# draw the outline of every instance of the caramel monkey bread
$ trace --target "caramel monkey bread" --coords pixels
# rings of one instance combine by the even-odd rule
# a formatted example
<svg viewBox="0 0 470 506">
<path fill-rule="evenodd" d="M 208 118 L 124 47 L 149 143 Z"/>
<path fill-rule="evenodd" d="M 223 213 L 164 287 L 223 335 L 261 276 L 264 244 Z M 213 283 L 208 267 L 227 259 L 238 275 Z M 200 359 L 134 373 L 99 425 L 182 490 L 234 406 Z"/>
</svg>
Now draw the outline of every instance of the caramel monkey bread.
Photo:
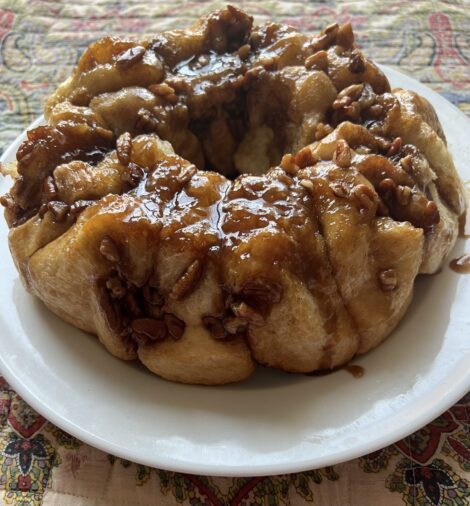
<svg viewBox="0 0 470 506">
<path fill-rule="evenodd" d="M 356 48 L 351 24 L 329 26 L 313 38 L 277 22 L 254 26 L 252 17 L 231 6 L 200 19 L 187 29 L 170 31 L 137 41 L 108 36 L 88 47 L 71 75 L 45 102 L 46 125 L 30 130 L 17 153 L 17 176 L 11 191 L 3 197 L 12 255 L 25 287 L 65 321 L 98 337 L 110 353 L 124 360 L 138 359 L 151 371 L 167 379 L 186 383 L 221 384 L 246 379 L 258 364 L 298 373 L 335 369 L 378 345 L 399 322 L 410 303 L 415 276 L 436 272 L 456 240 L 459 216 L 466 210 L 462 188 L 435 111 L 427 101 L 411 91 L 391 88 L 385 74 Z"/>
</svg>

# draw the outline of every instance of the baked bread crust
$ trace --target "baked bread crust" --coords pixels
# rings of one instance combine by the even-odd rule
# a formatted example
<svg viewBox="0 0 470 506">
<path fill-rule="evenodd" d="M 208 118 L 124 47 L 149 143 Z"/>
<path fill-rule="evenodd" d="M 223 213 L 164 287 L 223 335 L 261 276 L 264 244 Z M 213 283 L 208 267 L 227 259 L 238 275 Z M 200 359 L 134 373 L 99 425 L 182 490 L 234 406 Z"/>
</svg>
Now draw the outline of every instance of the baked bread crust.
<svg viewBox="0 0 470 506">
<path fill-rule="evenodd" d="M 246 379 L 258 364 L 298 373 L 337 368 L 378 345 L 395 327 L 410 304 L 415 276 L 437 272 L 457 238 L 459 216 L 466 210 L 463 191 L 435 111 L 427 101 L 410 90 L 391 90 L 385 75 L 356 49 L 350 25 L 332 25 L 315 37 L 306 36 L 289 27 L 272 23 L 253 28 L 251 17 L 232 6 L 203 18 L 191 27 L 136 42 L 108 37 L 89 46 L 72 74 L 45 103 L 47 125 L 28 131 L 28 139 L 18 150 L 18 176 L 10 193 L 3 197 L 12 255 L 24 285 L 56 314 L 73 325 L 96 335 L 113 355 L 126 360 L 136 359 L 164 378 L 185 383 L 222 384 Z"/>
</svg>

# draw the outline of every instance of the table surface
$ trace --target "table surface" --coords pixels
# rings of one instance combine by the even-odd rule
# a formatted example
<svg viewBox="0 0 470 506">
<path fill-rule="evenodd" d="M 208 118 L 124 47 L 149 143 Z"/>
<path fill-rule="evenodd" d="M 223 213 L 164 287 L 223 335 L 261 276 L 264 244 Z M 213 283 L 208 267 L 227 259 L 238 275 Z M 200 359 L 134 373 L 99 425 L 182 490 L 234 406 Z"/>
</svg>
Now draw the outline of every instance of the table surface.
<svg viewBox="0 0 470 506">
<path fill-rule="evenodd" d="M 61 506 L 96 505 L 130 506 L 165 505 L 293 505 L 312 504 L 330 506 L 444 505 L 449 506 L 470 504 L 470 394 L 429 425 L 405 439 L 370 455 L 332 467 L 297 474 L 257 478 L 221 478 L 187 475 L 150 468 L 119 459 L 88 446 L 60 430 L 31 409 L 0 376 L 0 503 L 12 505 L 54 505 Z M 44 97 L 66 78 L 88 44 L 103 35 L 152 33 L 185 25 L 201 14 L 226 5 L 218 1 L 84 0 L 69 2 L 62 0 L 0 0 L 0 153 L 41 113 Z M 470 117 L 470 3 L 466 1 L 421 1 L 385 0 L 321 2 L 259 0 L 255 2 L 237 2 L 260 21 L 269 18 L 288 23 L 305 32 L 315 32 L 332 22 L 352 21 L 358 43 L 367 56 L 411 75 L 440 93 Z"/>
</svg>

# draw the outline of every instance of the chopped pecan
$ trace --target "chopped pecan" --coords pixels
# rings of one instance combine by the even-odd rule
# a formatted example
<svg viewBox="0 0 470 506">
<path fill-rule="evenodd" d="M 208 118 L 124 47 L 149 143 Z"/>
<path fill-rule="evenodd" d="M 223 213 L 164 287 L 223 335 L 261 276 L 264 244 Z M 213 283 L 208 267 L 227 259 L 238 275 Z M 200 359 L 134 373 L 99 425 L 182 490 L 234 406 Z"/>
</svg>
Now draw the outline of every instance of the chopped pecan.
<svg viewBox="0 0 470 506">
<path fill-rule="evenodd" d="M 412 189 L 407 186 L 398 185 L 396 189 L 396 196 L 397 200 L 400 205 L 404 206 L 408 205 L 411 199 L 412 193 Z"/>
<path fill-rule="evenodd" d="M 299 167 L 295 161 L 294 155 L 290 154 L 285 154 L 282 158 L 280 164 L 280 165 L 288 174 L 295 175 L 299 171 Z"/>
<path fill-rule="evenodd" d="M 353 101 L 354 100 L 358 100 L 364 90 L 364 85 L 363 83 L 359 83 L 357 84 L 353 84 L 345 88 L 338 93 L 337 99 L 342 99 L 348 97 Z"/>
<path fill-rule="evenodd" d="M 120 279 L 116 276 L 111 276 L 106 282 L 106 286 L 108 289 L 112 298 L 115 299 L 122 299 L 126 294 L 126 289 L 123 285 Z"/>
<path fill-rule="evenodd" d="M 317 124 L 315 132 L 315 138 L 317 141 L 322 139 L 331 133 L 333 130 L 332 126 L 321 122 Z"/>
<path fill-rule="evenodd" d="M 161 320 L 154 319 L 148 318 L 140 318 L 134 319 L 131 323 L 131 328 L 134 334 L 137 334 L 137 336 L 142 337 L 149 339 L 153 341 L 160 341 L 166 338 L 167 333 L 167 329 L 165 323 Z"/>
<path fill-rule="evenodd" d="M 352 28 L 351 23 L 348 22 L 340 26 L 336 38 L 336 43 L 344 48 L 348 49 L 354 46 L 354 36 Z"/>
<path fill-rule="evenodd" d="M 351 151 L 349 146 L 347 142 L 343 139 L 339 139 L 337 142 L 336 148 L 333 156 L 333 160 L 338 166 L 342 168 L 346 168 L 350 166 L 351 162 Z"/>
<path fill-rule="evenodd" d="M 242 301 L 255 308 L 263 309 L 280 301 L 282 296 L 282 286 L 277 282 L 264 278 L 259 278 L 257 279 L 246 283 L 238 294 Z"/>
<path fill-rule="evenodd" d="M 238 49 L 237 53 L 240 59 L 242 60 L 246 60 L 250 54 L 251 48 L 250 44 L 244 44 Z"/>
<path fill-rule="evenodd" d="M 57 199 L 58 194 L 57 189 L 54 178 L 51 176 L 47 176 L 49 177 L 46 177 L 43 183 L 43 193 L 45 196 L 47 201 L 48 200 L 53 200 Z"/>
<path fill-rule="evenodd" d="M 126 166 L 129 164 L 132 150 L 132 141 L 131 136 L 129 132 L 125 132 L 117 139 L 116 150 L 117 156 L 121 164 Z"/>
<path fill-rule="evenodd" d="M 390 268 L 391 269 L 386 269 L 379 272 L 379 277 L 378 275 L 380 285 L 383 291 L 393 291 L 397 288 L 398 284 L 397 276 L 395 270 Z"/>
<path fill-rule="evenodd" d="M 385 178 L 379 183 L 378 187 L 380 191 L 384 193 L 387 192 L 391 192 L 395 191 L 397 185 L 396 184 L 391 178 Z"/>
<path fill-rule="evenodd" d="M 402 146 L 402 138 L 400 137 L 396 137 L 392 142 L 387 152 L 387 156 L 391 157 L 392 156 L 399 152 Z"/>
<path fill-rule="evenodd" d="M 357 73 L 361 73 L 365 71 L 365 62 L 363 56 L 359 53 L 355 51 L 351 54 L 350 61 L 348 67 L 351 72 L 356 74 Z"/>
<path fill-rule="evenodd" d="M 163 319 L 169 334 L 174 340 L 178 340 L 183 336 L 185 329 L 186 325 L 184 321 L 180 319 L 173 314 L 168 313 L 164 315 Z"/>
<path fill-rule="evenodd" d="M 205 316 L 201 318 L 203 324 L 207 329 L 213 338 L 218 339 L 224 339 L 228 337 L 228 334 L 223 325 L 220 319 L 213 316 Z"/>
<path fill-rule="evenodd" d="M 70 213 L 73 215 L 79 214 L 82 211 L 91 205 L 95 203 L 95 201 L 91 200 L 79 200 L 75 202 L 70 206 Z"/>
<path fill-rule="evenodd" d="M 234 335 L 243 333 L 247 330 L 248 326 L 248 320 L 244 318 L 229 316 L 224 318 L 222 322 L 225 329 L 228 333 Z"/>
<path fill-rule="evenodd" d="M 136 46 L 130 48 L 118 56 L 116 60 L 116 66 L 120 69 L 124 70 L 130 67 L 141 60 L 142 60 L 146 50 L 143 46 Z"/>
<path fill-rule="evenodd" d="M 120 258 L 120 253 L 118 247 L 113 239 L 109 236 L 105 235 L 102 239 L 100 245 L 99 250 L 102 255 L 109 261 L 115 263 L 119 262 Z"/>
<path fill-rule="evenodd" d="M 159 124 L 158 120 L 151 112 L 144 108 L 140 108 L 137 113 L 137 119 L 135 124 L 135 128 L 143 131 L 148 132 L 155 131 Z"/>
<path fill-rule="evenodd" d="M 66 218 L 70 210 L 70 206 L 64 202 L 58 201 L 52 201 L 47 204 L 47 208 L 51 213 L 55 222 L 63 222 Z"/>
<path fill-rule="evenodd" d="M 265 324 L 265 320 L 263 316 L 250 306 L 244 302 L 240 302 L 236 303 L 232 303 L 230 307 L 235 316 L 244 320 L 248 321 L 250 325 L 257 326 L 262 326 Z"/>
<path fill-rule="evenodd" d="M 328 68 L 328 53 L 324 50 L 319 50 L 305 59 L 304 65 L 307 70 L 317 70 L 326 71 Z"/>
<path fill-rule="evenodd" d="M 374 118 L 378 118 L 379 117 L 383 114 L 384 110 L 382 106 L 379 104 L 373 104 L 368 110 L 369 114 Z"/>
<path fill-rule="evenodd" d="M 166 83 L 160 83 L 156 84 L 150 85 L 148 89 L 157 96 L 159 96 L 163 98 L 167 101 L 173 104 L 177 103 L 177 97 L 175 91 L 173 87 Z"/>
<path fill-rule="evenodd" d="M 170 293 L 169 297 L 174 300 L 181 300 L 191 292 L 193 291 L 200 278 L 202 274 L 203 266 L 201 260 L 195 259 L 189 266 L 186 270 L 177 281 L 173 287 Z"/>
<path fill-rule="evenodd" d="M 132 162 L 130 162 L 127 167 L 127 172 L 122 173 L 121 177 L 122 181 L 129 183 L 134 187 L 138 185 L 141 180 L 145 177 L 145 172 L 143 168 Z"/>
<path fill-rule="evenodd" d="M 307 179 L 301 179 L 300 181 L 300 185 L 306 189 L 310 191 L 314 189 L 314 187 L 313 182 Z"/>
<path fill-rule="evenodd" d="M 349 195 L 349 191 L 348 187 L 346 183 L 341 181 L 335 181 L 329 184 L 329 185 L 331 189 L 336 196 L 340 198 L 345 198 Z"/>
<path fill-rule="evenodd" d="M 356 200 L 360 209 L 367 211 L 373 209 L 377 202 L 377 196 L 373 189 L 365 184 L 357 184 L 352 191 L 352 195 Z"/>
<path fill-rule="evenodd" d="M 195 165 L 191 164 L 192 165 L 185 166 L 178 175 L 176 179 L 177 179 L 178 183 L 179 183 L 184 186 L 185 184 L 189 182 L 196 173 L 197 169 Z"/>
<path fill-rule="evenodd" d="M 318 157 L 314 156 L 310 148 L 306 146 L 297 153 L 294 158 L 294 162 L 298 167 L 303 168 L 312 166 L 319 160 Z"/>
</svg>

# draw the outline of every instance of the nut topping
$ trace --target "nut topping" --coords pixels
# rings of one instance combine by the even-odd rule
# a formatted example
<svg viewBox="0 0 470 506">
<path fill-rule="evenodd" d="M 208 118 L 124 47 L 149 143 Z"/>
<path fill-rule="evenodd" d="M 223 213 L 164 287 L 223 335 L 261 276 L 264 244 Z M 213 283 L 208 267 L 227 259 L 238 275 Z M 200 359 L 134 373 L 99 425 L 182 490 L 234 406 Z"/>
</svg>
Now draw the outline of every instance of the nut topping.
<svg viewBox="0 0 470 506">
<path fill-rule="evenodd" d="M 388 291 L 393 291 L 397 288 L 398 284 L 396 273 L 395 269 L 387 269 L 379 272 L 379 282 L 381 287 L 383 291 L 390 292 Z"/>
<path fill-rule="evenodd" d="M 300 169 L 295 160 L 294 156 L 291 154 L 285 154 L 282 158 L 280 164 L 280 165 L 286 172 L 287 173 L 291 175 L 296 175 L 299 170 Z"/>
<path fill-rule="evenodd" d="M 356 73 L 361 73 L 365 71 L 365 63 L 364 59 L 361 54 L 355 52 L 351 55 L 350 60 L 350 62 L 348 66 L 349 70 L 353 73 L 358 74 Z"/>
<path fill-rule="evenodd" d="M 402 138 L 400 137 L 396 137 L 392 142 L 387 152 L 387 156 L 391 157 L 392 156 L 399 152 L 402 146 Z"/>
<path fill-rule="evenodd" d="M 148 318 L 140 318 L 132 320 L 131 327 L 132 331 L 140 337 L 144 337 L 153 341 L 159 341 L 163 340 L 166 336 L 167 330 L 166 326 L 164 322 L 160 320 Z"/>
<path fill-rule="evenodd" d="M 354 36 L 351 23 L 348 22 L 340 26 L 336 38 L 336 43 L 346 49 L 351 48 L 354 44 Z"/>
<path fill-rule="evenodd" d="M 339 139 L 337 142 L 336 148 L 333 156 L 333 160 L 338 166 L 342 168 L 346 168 L 350 166 L 351 162 L 351 151 L 349 146 L 347 142 L 343 139 Z"/>
<path fill-rule="evenodd" d="M 259 279 L 246 283 L 239 294 L 238 294 L 242 300 L 251 306 L 262 309 L 277 303 L 281 300 L 282 294 L 282 287 L 278 282 L 263 278 L 259 278 Z"/>
<path fill-rule="evenodd" d="M 238 302 L 240 303 L 235 303 L 230 306 L 234 314 L 239 318 L 248 321 L 250 325 L 257 326 L 264 326 L 265 320 L 263 316 L 250 306 L 244 302 Z"/>
<path fill-rule="evenodd" d="M 142 46 L 136 46 L 130 48 L 116 58 L 116 66 L 120 69 L 124 70 L 127 69 L 142 59 L 145 53 L 146 49 Z"/>
<path fill-rule="evenodd" d="M 223 325 L 226 331 L 230 334 L 234 335 L 242 333 L 246 331 L 248 326 L 248 320 L 244 318 L 234 317 L 227 317 L 223 319 Z"/>
<path fill-rule="evenodd" d="M 345 198 L 349 195 L 349 191 L 348 187 L 345 182 L 340 181 L 336 181 L 329 184 L 329 185 L 331 189 L 336 196 L 340 198 Z"/>
<path fill-rule="evenodd" d="M 125 132 L 117 139 L 116 148 L 116 152 L 120 163 L 125 166 L 129 165 L 131 155 L 132 147 L 132 141 L 131 136 L 129 132 Z"/>
<path fill-rule="evenodd" d="M 320 50 L 306 58 L 304 65 L 307 70 L 317 70 L 326 71 L 328 67 L 328 53 L 324 50 Z"/>
<path fill-rule="evenodd" d="M 177 281 L 173 287 L 170 293 L 169 297 L 174 300 L 181 300 L 191 292 L 192 292 L 200 278 L 202 274 L 203 266 L 202 262 L 198 259 L 193 261 L 183 274 Z"/>
<path fill-rule="evenodd" d="M 70 210 L 70 206 L 60 201 L 52 201 L 47 204 L 47 208 L 51 213 L 55 222 L 63 222 L 67 215 Z"/>
<path fill-rule="evenodd" d="M 411 199 L 412 192 L 410 188 L 406 186 L 398 185 L 396 189 L 396 196 L 397 200 L 400 205 L 405 206 L 409 204 Z"/>
<path fill-rule="evenodd" d="M 100 244 L 99 250 L 102 255 L 109 261 L 115 263 L 119 262 L 120 258 L 120 254 L 117 245 L 111 237 L 106 235 L 103 238 Z"/>
<path fill-rule="evenodd" d="M 126 294 L 126 290 L 121 281 L 118 277 L 115 276 L 110 278 L 106 281 L 106 286 L 108 289 L 112 298 L 117 299 L 122 299 Z"/>
<path fill-rule="evenodd" d="M 177 181 L 183 186 L 190 181 L 191 178 L 196 174 L 197 170 L 196 166 L 192 164 L 191 165 L 185 166 L 177 177 Z"/>
<path fill-rule="evenodd" d="M 311 181 L 307 179 L 304 179 L 300 180 L 300 185 L 310 191 L 314 189 L 314 185 L 313 185 L 312 181 Z"/>
<path fill-rule="evenodd" d="M 307 146 L 303 148 L 295 155 L 294 160 L 295 164 L 300 168 L 303 168 L 313 166 L 319 159 L 315 156 L 313 154 L 310 148 Z"/>
<path fill-rule="evenodd" d="M 169 334 L 174 340 L 179 340 L 183 336 L 185 329 L 186 325 L 184 321 L 180 319 L 173 314 L 168 313 L 164 315 L 163 319 Z"/>
<path fill-rule="evenodd" d="M 220 340 L 227 338 L 227 333 L 220 319 L 213 316 L 205 316 L 201 319 L 203 324 L 207 329 L 213 338 Z"/>
<path fill-rule="evenodd" d="M 360 208 L 366 211 L 373 209 L 377 201 L 377 197 L 373 189 L 368 186 L 364 184 L 359 184 L 352 189 L 352 194 L 355 198 Z"/>
<path fill-rule="evenodd" d="M 52 176 L 49 176 L 45 178 L 43 185 L 43 192 L 48 200 L 53 200 L 57 199 L 58 194 L 54 179 Z"/>
</svg>

